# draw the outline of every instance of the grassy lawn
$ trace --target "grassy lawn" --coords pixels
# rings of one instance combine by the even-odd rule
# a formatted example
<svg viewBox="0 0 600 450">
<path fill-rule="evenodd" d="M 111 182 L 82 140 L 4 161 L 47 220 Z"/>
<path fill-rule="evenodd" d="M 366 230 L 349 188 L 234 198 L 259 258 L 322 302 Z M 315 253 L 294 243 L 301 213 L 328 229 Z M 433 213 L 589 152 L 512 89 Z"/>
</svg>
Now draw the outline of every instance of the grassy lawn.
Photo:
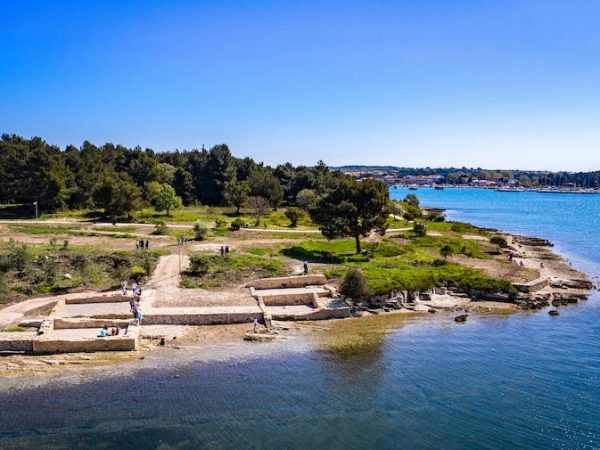
<svg viewBox="0 0 600 450">
<path fill-rule="evenodd" d="M 435 286 L 441 286 L 445 283 L 467 288 L 513 292 L 512 286 L 508 281 L 496 279 L 485 275 L 482 270 L 442 260 L 439 251 L 442 246 L 450 245 L 456 253 L 472 258 L 484 259 L 489 257 L 486 252 L 490 247 L 489 243 L 463 239 L 461 235 L 451 230 L 451 224 L 446 224 L 445 230 L 450 230 L 447 235 L 418 237 L 412 232 L 402 233 L 401 237 L 387 237 L 377 242 L 364 242 L 362 246 L 364 250 L 363 254 L 355 255 L 355 245 L 353 239 L 325 240 L 307 240 L 292 244 L 284 244 L 268 247 L 256 247 L 246 250 L 252 254 L 267 257 L 283 256 L 303 261 L 328 264 L 330 268 L 324 272 L 330 278 L 342 277 L 348 268 L 353 267 L 360 268 L 366 277 L 370 287 L 377 294 L 386 294 L 394 288 L 406 290 L 430 289 Z M 479 234 L 476 229 L 469 229 L 468 233 Z"/>
<path fill-rule="evenodd" d="M 39 225 L 10 225 L 9 228 L 13 231 L 20 233 L 36 235 L 63 235 L 78 236 L 93 237 L 102 236 L 116 238 L 133 239 L 137 236 L 127 232 L 124 232 L 123 228 L 117 228 L 101 227 L 107 229 L 107 231 L 97 230 L 101 232 L 85 230 L 77 225 L 49 225 L 41 224 Z"/>
<path fill-rule="evenodd" d="M 191 255 L 191 258 L 198 258 L 202 261 L 200 269 L 195 272 L 191 268 L 182 274 L 181 287 L 188 288 L 208 288 L 225 286 L 251 279 L 256 278 L 283 276 L 287 273 L 283 263 L 277 259 L 270 258 L 249 254 L 234 253 L 224 257 L 217 255 L 199 252 Z"/>
</svg>

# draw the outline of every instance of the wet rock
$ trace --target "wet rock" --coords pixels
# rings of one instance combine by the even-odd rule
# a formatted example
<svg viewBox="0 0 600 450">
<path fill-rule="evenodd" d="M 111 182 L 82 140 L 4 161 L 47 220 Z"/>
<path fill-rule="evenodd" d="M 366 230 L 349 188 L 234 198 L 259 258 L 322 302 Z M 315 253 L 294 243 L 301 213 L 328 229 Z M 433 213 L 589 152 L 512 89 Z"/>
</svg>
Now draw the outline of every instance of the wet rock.
<svg viewBox="0 0 600 450">
<path fill-rule="evenodd" d="M 550 310 L 549 313 L 549 315 L 554 316 L 558 316 L 560 314 L 558 310 Z"/>
<path fill-rule="evenodd" d="M 455 322 L 460 323 L 466 322 L 468 315 L 466 314 L 461 314 L 463 315 L 459 315 L 454 318 Z"/>
<path fill-rule="evenodd" d="M 436 310 L 432 308 L 429 308 L 428 311 L 428 313 L 436 313 Z"/>
</svg>

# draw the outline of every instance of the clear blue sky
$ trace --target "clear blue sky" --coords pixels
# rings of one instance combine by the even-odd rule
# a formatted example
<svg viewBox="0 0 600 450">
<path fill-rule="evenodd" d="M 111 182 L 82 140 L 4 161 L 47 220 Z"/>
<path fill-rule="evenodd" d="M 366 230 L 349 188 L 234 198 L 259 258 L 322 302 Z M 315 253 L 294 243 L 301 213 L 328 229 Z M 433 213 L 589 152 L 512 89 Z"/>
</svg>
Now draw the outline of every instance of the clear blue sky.
<svg viewBox="0 0 600 450">
<path fill-rule="evenodd" d="M 99 144 L 108 142 L 147 146 L 158 150 L 192 148 L 226 142 L 237 156 L 249 156 L 271 164 L 288 161 L 310 165 L 321 158 L 331 165 L 368 163 L 419 166 L 457 165 L 510 168 L 583 170 L 600 169 L 600 1 L 498 1 L 474 0 L 329 2 L 273 1 L 220 2 L 138 1 L 39 1 L 0 0 L 0 132 L 43 137 L 55 145 L 80 144 L 85 138 Z"/>
</svg>

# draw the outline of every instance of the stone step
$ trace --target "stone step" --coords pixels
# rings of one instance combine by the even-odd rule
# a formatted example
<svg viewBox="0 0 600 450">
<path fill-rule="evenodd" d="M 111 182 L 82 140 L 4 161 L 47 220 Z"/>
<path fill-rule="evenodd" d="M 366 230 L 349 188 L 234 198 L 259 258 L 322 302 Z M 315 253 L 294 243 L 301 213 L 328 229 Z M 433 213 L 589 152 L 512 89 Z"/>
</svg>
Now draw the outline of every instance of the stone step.
<svg viewBox="0 0 600 450">
<path fill-rule="evenodd" d="M 313 274 L 315 275 L 293 276 L 289 277 L 267 278 L 259 279 L 248 283 L 247 287 L 251 287 L 257 289 L 257 290 L 272 289 L 299 288 L 309 286 L 326 284 L 327 280 L 325 276 L 321 274 Z"/>
<path fill-rule="evenodd" d="M 269 306 L 278 305 L 291 305 L 314 304 L 315 298 L 326 297 L 331 295 L 330 291 L 326 288 L 315 286 L 309 286 L 304 288 L 272 289 L 258 290 L 254 291 L 254 295 L 262 299 L 265 305 Z"/>
</svg>

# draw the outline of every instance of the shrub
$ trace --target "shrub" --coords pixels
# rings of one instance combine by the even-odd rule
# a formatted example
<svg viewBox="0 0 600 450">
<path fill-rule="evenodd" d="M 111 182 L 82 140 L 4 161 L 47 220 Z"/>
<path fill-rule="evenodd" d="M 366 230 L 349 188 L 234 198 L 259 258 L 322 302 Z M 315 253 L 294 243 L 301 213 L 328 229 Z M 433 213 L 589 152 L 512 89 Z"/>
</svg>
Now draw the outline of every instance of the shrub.
<svg viewBox="0 0 600 450">
<path fill-rule="evenodd" d="M 413 230 L 416 236 L 421 237 L 423 237 L 427 235 L 427 231 L 426 226 L 422 223 L 415 223 L 413 227 Z"/>
<path fill-rule="evenodd" d="M 428 216 L 428 220 L 432 222 L 444 222 L 445 220 L 445 219 L 444 215 L 440 214 L 433 214 Z"/>
<path fill-rule="evenodd" d="M 415 216 L 409 212 L 405 212 L 403 215 L 403 218 L 407 221 L 413 221 L 415 218 Z"/>
<path fill-rule="evenodd" d="M 226 225 L 226 221 L 221 219 L 216 219 L 215 222 L 215 227 L 219 229 L 221 229 L 225 227 Z"/>
<path fill-rule="evenodd" d="M 206 225 L 201 221 L 200 220 L 196 220 L 193 226 L 193 229 L 196 240 L 205 240 L 208 234 L 208 229 Z"/>
<path fill-rule="evenodd" d="M 340 292 L 343 296 L 357 301 L 366 300 L 373 294 L 368 287 L 366 278 L 360 269 L 350 268 L 344 277 L 344 278 L 340 288 Z"/>
<path fill-rule="evenodd" d="M 453 249 L 450 245 L 446 244 L 440 248 L 440 255 L 444 258 L 444 262 L 446 260 L 448 256 L 452 256 L 454 254 L 454 250 Z"/>
<path fill-rule="evenodd" d="M 231 223 L 230 228 L 231 230 L 235 231 L 245 226 L 245 222 L 240 218 L 237 218 Z"/>
<path fill-rule="evenodd" d="M 298 208 L 294 207 L 290 207 L 285 211 L 285 216 L 290 220 L 290 224 L 292 227 L 296 227 L 301 214 L 300 210 Z"/>
<path fill-rule="evenodd" d="M 497 235 L 490 237 L 490 243 L 499 247 L 500 248 L 507 248 L 508 244 L 505 238 L 501 236 Z"/>
<path fill-rule="evenodd" d="M 137 282 L 138 282 L 147 274 L 146 270 L 142 267 L 138 266 L 132 266 L 130 270 L 130 277 Z"/>
<path fill-rule="evenodd" d="M 163 221 L 159 221 L 155 224 L 155 228 L 152 234 L 155 235 L 166 235 L 168 232 L 168 228 L 165 222 Z"/>
<path fill-rule="evenodd" d="M 201 255 L 190 255 L 190 265 L 189 272 L 196 274 L 205 274 L 208 272 L 209 264 L 209 258 L 205 256 Z"/>
</svg>

